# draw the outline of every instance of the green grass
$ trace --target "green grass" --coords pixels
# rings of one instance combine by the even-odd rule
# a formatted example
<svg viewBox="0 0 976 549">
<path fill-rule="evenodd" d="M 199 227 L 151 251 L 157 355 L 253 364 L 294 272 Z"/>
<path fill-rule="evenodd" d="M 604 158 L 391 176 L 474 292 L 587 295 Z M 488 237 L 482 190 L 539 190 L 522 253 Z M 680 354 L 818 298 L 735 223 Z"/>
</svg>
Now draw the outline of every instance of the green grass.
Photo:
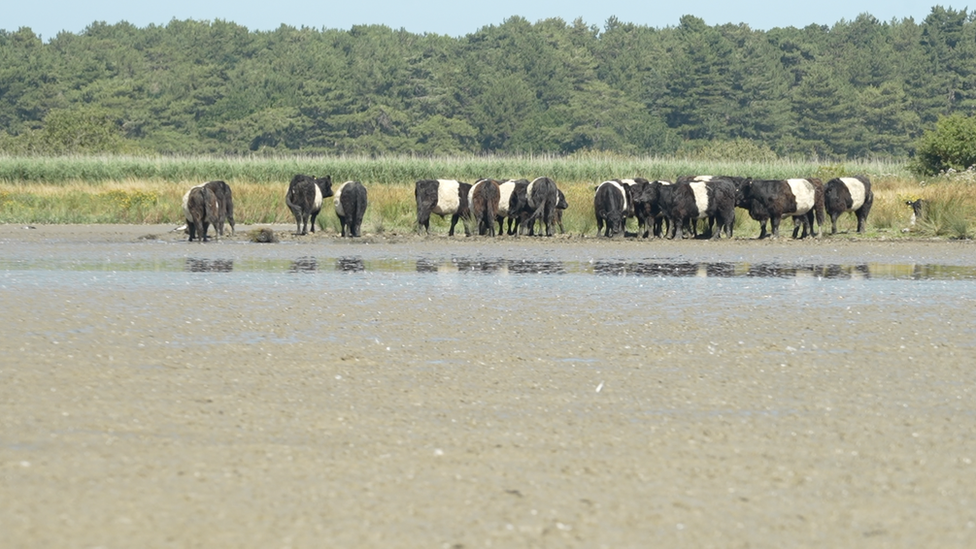
<svg viewBox="0 0 976 549">
<path fill-rule="evenodd" d="M 433 157 L 394 156 L 376 158 L 364 157 L 311 157 L 297 156 L 270 158 L 215 157 L 206 156 L 192 157 L 69 156 L 53 157 L 20 157 L 0 156 L 0 183 L 41 183 L 56 184 L 69 182 L 102 183 L 133 180 L 147 182 L 205 181 L 218 179 L 258 183 L 288 183 L 294 174 L 332 175 L 334 181 L 358 180 L 366 184 L 412 183 L 418 179 L 447 177 L 470 181 L 480 178 L 533 178 L 544 174 L 559 183 L 598 182 L 608 179 L 643 176 L 649 179 L 670 179 L 687 174 L 740 175 L 761 178 L 781 178 L 866 173 L 873 176 L 911 177 L 904 164 L 865 161 L 834 165 L 786 160 L 755 162 L 722 162 L 652 157 L 624 157 L 606 154 L 589 154 L 571 157 L 539 156 L 477 156 Z"/>
</svg>

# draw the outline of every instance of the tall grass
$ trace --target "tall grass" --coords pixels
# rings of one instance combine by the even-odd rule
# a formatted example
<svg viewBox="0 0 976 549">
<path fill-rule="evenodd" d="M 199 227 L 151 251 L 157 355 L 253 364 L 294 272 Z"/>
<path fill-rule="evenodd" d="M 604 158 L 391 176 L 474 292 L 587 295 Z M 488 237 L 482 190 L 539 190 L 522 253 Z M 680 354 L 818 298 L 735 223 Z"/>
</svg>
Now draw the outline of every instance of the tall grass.
<svg viewBox="0 0 976 549">
<path fill-rule="evenodd" d="M 770 161 L 723 162 L 654 157 L 625 157 L 607 154 L 588 154 L 571 157 L 541 156 L 458 156 L 438 157 L 390 156 L 375 158 L 363 156 L 320 157 L 302 156 L 257 158 L 197 156 L 193 157 L 64 156 L 58 157 L 22 157 L 0 156 L 0 183 L 40 183 L 57 184 L 69 182 L 96 183 L 135 181 L 166 182 L 224 180 L 228 181 L 262 183 L 287 183 L 294 174 L 331 175 L 334 181 L 356 180 L 373 184 L 411 183 L 419 179 L 447 177 L 470 181 L 485 177 L 502 178 L 533 178 L 544 174 L 559 183 L 596 182 L 614 178 L 643 177 L 650 179 L 672 179 L 678 175 L 691 174 L 741 175 L 759 178 L 776 178 L 818 176 L 827 171 L 837 176 L 858 173 L 911 177 L 904 164 L 878 161 L 861 161 L 827 166 L 811 161 L 780 160 Z"/>
<path fill-rule="evenodd" d="M 814 176 L 824 179 L 862 173 L 871 176 L 876 199 L 868 221 L 869 234 L 890 236 L 923 235 L 958 238 L 971 236 L 976 210 L 976 174 L 952 174 L 930 182 L 918 182 L 902 164 L 866 161 L 832 164 L 786 160 L 747 162 L 725 162 L 590 154 L 567 158 L 546 156 L 478 157 L 293 157 L 271 158 L 193 157 L 0 157 L 0 223 L 182 223 L 181 199 L 187 188 L 207 180 L 222 179 L 232 185 L 237 224 L 294 223 L 283 198 L 289 181 L 295 173 L 330 174 L 336 184 L 346 180 L 358 180 L 368 187 L 369 205 L 363 225 L 364 232 L 376 234 L 413 232 L 415 221 L 414 180 L 426 178 L 454 178 L 471 182 L 482 177 L 531 179 L 544 174 L 553 178 L 564 192 L 571 207 L 563 213 L 566 231 L 576 234 L 596 234 L 592 190 L 605 179 L 632 177 L 672 180 L 683 174 L 741 175 L 768 179 Z M 921 197 L 931 202 L 929 218 L 909 228 L 910 209 L 905 201 Z M 737 209 L 736 236 L 756 236 L 758 225 Z M 328 202 L 318 222 L 326 231 L 340 231 L 338 222 Z M 854 215 L 844 214 L 838 223 L 840 231 L 855 231 Z M 432 230 L 445 233 L 450 220 L 432 216 Z M 637 230 L 633 220 L 628 230 Z"/>
</svg>

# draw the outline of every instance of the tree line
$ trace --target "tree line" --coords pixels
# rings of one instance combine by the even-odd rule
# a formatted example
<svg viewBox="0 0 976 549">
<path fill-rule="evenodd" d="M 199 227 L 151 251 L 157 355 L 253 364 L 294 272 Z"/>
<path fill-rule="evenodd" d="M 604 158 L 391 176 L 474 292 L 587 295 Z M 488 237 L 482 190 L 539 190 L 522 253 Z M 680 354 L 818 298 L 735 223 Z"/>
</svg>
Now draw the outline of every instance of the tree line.
<svg viewBox="0 0 976 549">
<path fill-rule="evenodd" d="M 280 27 L 272 31 L 252 31 L 231 22 L 183 20 L 140 28 L 127 23 L 94 23 L 78 34 L 63 32 L 45 43 L 28 28 L 0 33 L 0 152 L 11 154 L 112 153 L 211 154 L 509 154 L 520 153 L 565 155 L 587 151 L 659 155 L 687 151 L 732 150 L 739 154 L 826 158 L 905 157 L 913 153 L 916 140 L 946 115 L 973 115 L 976 101 L 976 13 L 935 6 L 921 23 L 911 18 L 882 22 L 867 14 L 837 24 L 755 30 L 744 24 L 706 25 L 702 19 L 687 14 L 675 27 L 655 28 L 610 19 L 601 27 L 551 18 L 534 23 L 517 16 L 461 37 L 412 33 L 383 26 L 355 26 L 348 30 Z"/>
</svg>

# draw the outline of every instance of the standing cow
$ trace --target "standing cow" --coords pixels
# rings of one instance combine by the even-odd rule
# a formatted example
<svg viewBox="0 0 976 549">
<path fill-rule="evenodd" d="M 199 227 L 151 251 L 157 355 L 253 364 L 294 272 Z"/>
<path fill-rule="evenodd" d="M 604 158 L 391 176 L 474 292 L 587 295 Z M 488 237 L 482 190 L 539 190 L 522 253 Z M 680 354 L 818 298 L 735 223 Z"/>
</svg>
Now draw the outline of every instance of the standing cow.
<svg viewBox="0 0 976 549">
<path fill-rule="evenodd" d="M 340 223 L 342 237 L 361 237 L 361 226 L 367 206 L 367 190 L 359 181 L 347 181 L 339 186 L 335 191 L 334 198 L 335 211 Z"/>
<path fill-rule="evenodd" d="M 633 194 L 635 213 L 642 212 L 644 219 L 644 229 L 641 236 L 645 238 L 652 236 L 661 238 L 663 225 L 667 222 L 670 230 L 670 223 L 662 207 L 662 187 L 672 185 L 670 181 L 662 180 L 656 180 L 641 187 L 640 194 Z M 640 217 L 638 217 L 639 229 L 640 227 Z"/>
<path fill-rule="evenodd" d="M 597 187 L 594 197 L 594 208 L 597 225 L 597 233 L 603 232 L 605 237 L 612 237 L 617 234 L 624 234 L 626 218 L 633 214 L 633 202 L 630 185 L 624 184 L 617 180 L 606 180 Z"/>
<path fill-rule="evenodd" d="M 558 192 L 555 182 L 547 177 L 538 177 L 524 187 L 517 185 L 513 192 L 518 195 L 515 200 L 519 208 L 514 214 L 518 216 L 518 231 L 519 235 L 525 234 L 534 227 L 536 220 L 540 220 L 545 224 L 546 236 L 552 237 L 554 233 L 553 228 L 556 206 L 558 202 Z"/>
<path fill-rule="evenodd" d="M 321 209 L 323 198 L 333 196 L 331 176 L 327 175 L 323 178 L 318 178 L 302 174 L 296 174 L 291 181 L 286 196 L 286 203 L 296 219 L 296 235 L 306 235 L 310 231 L 315 233 L 315 220 Z"/>
<path fill-rule="evenodd" d="M 217 223 L 219 235 L 223 237 L 223 225 L 226 221 L 230 226 L 232 235 L 235 234 L 235 224 L 233 210 L 234 210 L 232 193 L 229 186 L 226 182 L 219 180 L 207 182 L 205 186 L 213 192 L 218 202 L 218 219 Z"/>
<path fill-rule="evenodd" d="M 417 206 L 417 214 L 418 230 L 422 229 L 425 234 L 429 234 L 429 220 L 432 213 L 443 217 L 447 215 L 451 216 L 449 236 L 453 236 L 458 219 L 469 217 L 468 193 L 472 185 L 455 180 L 439 179 L 437 180 L 417 180 L 415 187 L 415 195 Z M 466 222 L 464 228 L 466 237 L 471 234 Z"/>
<path fill-rule="evenodd" d="M 494 224 L 500 205 L 500 190 L 498 181 L 489 179 L 479 179 L 471 188 L 468 195 L 468 200 L 471 217 L 477 225 L 479 235 L 495 236 Z"/>
<path fill-rule="evenodd" d="M 498 230 L 498 235 L 506 234 L 505 227 L 505 220 L 508 219 L 508 224 L 507 235 L 513 235 L 518 227 L 518 221 L 517 216 L 512 213 L 518 210 L 518 193 L 516 193 L 516 186 L 528 187 L 529 182 L 523 178 L 518 180 L 508 180 L 499 185 L 499 205 L 496 214 L 496 219 L 499 225 Z"/>
<path fill-rule="evenodd" d="M 747 210 L 752 218 L 760 223 L 761 231 L 759 239 L 769 236 L 766 230 L 766 220 L 770 221 L 772 237 L 778 237 L 780 221 L 785 216 L 793 216 L 795 224 L 793 236 L 795 239 L 801 224 L 803 228 L 802 238 L 814 233 L 814 221 L 818 222 L 821 232 L 824 216 L 823 184 L 817 179 L 755 180 L 742 181 L 737 187 L 736 205 Z"/>
<path fill-rule="evenodd" d="M 824 188 L 824 202 L 826 213 L 830 216 L 832 225 L 832 234 L 837 233 L 836 221 L 841 214 L 852 210 L 857 218 L 857 233 L 865 232 L 866 220 L 873 203 L 873 195 L 869 178 L 862 175 L 860 176 L 835 178 L 828 181 Z"/>
<path fill-rule="evenodd" d="M 670 221 L 674 239 L 683 238 L 682 230 L 686 222 L 694 223 L 700 219 L 709 218 L 709 237 L 715 239 L 720 239 L 723 229 L 731 239 L 733 230 L 735 201 L 735 185 L 731 180 L 723 178 L 713 178 L 706 182 L 686 182 L 660 187 L 660 196 L 662 209 Z M 718 225 L 717 230 L 712 227 L 716 221 Z"/>
<path fill-rule="evenodd" d="M 629 187 L 631 192 L 632 201 L 632 215 L 637 218 L 638 232 L 638 236 L 646 238 L 648 235 L 648 229 L 647 220 L 649 213 L 649 204 L 643 201 L 644 191 L 650 183 L 647 179 L 638 177 L 631 179 L 619 179 L 618 182 Z M 626 234 L 626 226 L 624 231 Z"/>
<path fill-rule="evenodd" d="M 210 225 L 214 225 L 217 240 L 221 236 L 217 224 L 219 217 L 219 206 L 216 195 L 205 185 L 198 185 L 193 187 L 184 195 L 182 205 L 189 234 L 189 241 L 196 239 L 200 242 L 208 240 L 207 233 Z"/>
</svg>

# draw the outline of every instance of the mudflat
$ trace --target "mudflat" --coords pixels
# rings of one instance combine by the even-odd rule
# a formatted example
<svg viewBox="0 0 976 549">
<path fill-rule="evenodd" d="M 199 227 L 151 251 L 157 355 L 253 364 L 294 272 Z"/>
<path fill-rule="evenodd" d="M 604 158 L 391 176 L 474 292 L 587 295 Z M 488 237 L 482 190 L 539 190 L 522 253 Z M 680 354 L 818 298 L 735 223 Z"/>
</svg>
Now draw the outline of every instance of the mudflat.
<svg viewBox="0 0 976 549">
<path fill-rule="evenodd" d="M 187 243 L 168 226 L 0 226 L 0 299 L 4 314 L 0 355 L 0 547 L 976 547 L 976 247 L 972 242 L 858 240 L 843 236 L 806 240 L 638 241 L 572 237 L 520 238 L 292 236 L 293 226 L 277 226 L 280 244 L 247 243 L 245 227 L 221 242 Z"/>
</svg>

